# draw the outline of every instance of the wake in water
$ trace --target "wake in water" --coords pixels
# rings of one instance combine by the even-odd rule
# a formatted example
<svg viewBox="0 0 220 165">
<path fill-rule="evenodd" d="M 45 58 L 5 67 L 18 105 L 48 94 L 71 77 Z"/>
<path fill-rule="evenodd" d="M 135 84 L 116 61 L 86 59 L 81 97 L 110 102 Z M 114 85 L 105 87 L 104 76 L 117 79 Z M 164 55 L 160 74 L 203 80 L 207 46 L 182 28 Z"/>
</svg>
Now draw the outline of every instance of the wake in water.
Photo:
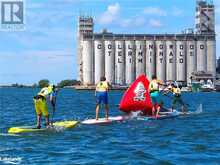
<svg viewBox="0 0 220 165">
<path fill-rule="evenodd" d="M 199 105 L 196 109 L 196 111 L 188 111 L 187 114 L 201 114 L 203 111 L 203 106 L 204 105 L 200 104 Z"/>
<path fill-rule="evenodd" d="M 171 113 L 171 109 L 166 109 L 168 110 L 166 114 L 166 112 L 161 116 L 165 115 L 164 118 L 169 117 L 173 117 L 171 116 L 175 117 L 185 115 L 201 114 L 203 111 L 203 107 L 201 103 L 196 109 L 195 111 L 190 111 L 183 113 L 185 112 L 182 112 L 175 110 Z M 140 111 L 136 111 L 138 112 L 131 112 L 129 115 L 129 119 L 145 120 L 149 120 L 151 117 L 144 116 L 140 115 L 143 113 Z"/>
<path fill-rule="evenodd" d="M 2 133 L 0 133 L 0 136 L 20 136 L 22 135 L 14 134 Z"/>
<path fill-rule="evenodd" d="M 0 162 L 3 162 L 3 164 L 16 164 L 14 165 L 18 164 L 21 164 L 22 160 L 22 158 L 20 157 L 0 157 Z"/>
<path fill-rule="evenodd" d="M 202 104 L 200 104 L 196 111 L 193 113 L 199 114 L 203 112 L 203 108 Z"/>
</svg>

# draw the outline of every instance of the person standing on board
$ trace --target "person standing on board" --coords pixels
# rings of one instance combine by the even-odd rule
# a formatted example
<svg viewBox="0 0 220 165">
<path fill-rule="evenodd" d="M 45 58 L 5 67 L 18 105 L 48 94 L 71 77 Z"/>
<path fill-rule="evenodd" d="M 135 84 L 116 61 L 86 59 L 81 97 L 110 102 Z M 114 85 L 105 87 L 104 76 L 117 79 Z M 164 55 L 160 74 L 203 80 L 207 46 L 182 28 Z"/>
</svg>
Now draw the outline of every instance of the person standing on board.
<svg viewBox="0 0 220 165">
<path fill-rule="evenodd" d="M 174 97 L 173 96 L 172 105 L 172 111 L 175 109 L 177 104 L 181 105 L 181 108 L 182 112 L 186 112 L 186 108 L 184 103 L 181 97 L 181 90 L 178 86 L 177 84 L 173 83 L 172 85 L 172 89 L 171 87 L 170 92 L 172 92 Z"/>
<path fill-rule="evenodd" d="M 109 108 L 108 105 L 108 91 L 110 86 L 108 82 L 107 82 L 105 77 L 101 77 L 100 80 L 101 81 L 97 84 L 95 93 L 96 99 L 96 120 L 100 119 L 99 118 L 99 112 L 100 106 L 103 102 L 104 106 L 105 112 L 105 117 L 107 121 L 108 119 Z"/>
<path fill-rule="evenodd" d="M 47 102 L 46 100 L 49 95 L 55 90 L 55 86 L 49 85 L 46 87 L 42 88 L 38 94 L 34 97 L 34 103 L 35 109 L 37 116 L 37 129 L 40 129 L 41 127 L 41 120 L 42 114 L 45 118 L 46 122 L 46 127 L 50 126 L 49 125 L 49 114 L 48 109 Z M 53 103 L 51 101 L 51 103 L 53 107 Z"/>
<path fill-rule="evenodd" d="M 160 111 L 161 106 L 160 108 L 161 101 L 159 91 L 159 87 L 162 83 L 159 79 L 158 81 L 156 75 L 153 75 L 152 78 L 152 80 L 149 85 L 149 90 L 151 99 L 153 106 L 152 111 L 152 115 L 155 115 L 157 117 Z"/>
<path fill-rule="evenodd" d="M 49 98 L 50 100 L 50 102 L 52 106 L 53 112 L 55 112 L 56 98 L 56 96 L 58 91 L 55 86 L 54 84 L 52 87 L 52 91 Z"/>
</svg>

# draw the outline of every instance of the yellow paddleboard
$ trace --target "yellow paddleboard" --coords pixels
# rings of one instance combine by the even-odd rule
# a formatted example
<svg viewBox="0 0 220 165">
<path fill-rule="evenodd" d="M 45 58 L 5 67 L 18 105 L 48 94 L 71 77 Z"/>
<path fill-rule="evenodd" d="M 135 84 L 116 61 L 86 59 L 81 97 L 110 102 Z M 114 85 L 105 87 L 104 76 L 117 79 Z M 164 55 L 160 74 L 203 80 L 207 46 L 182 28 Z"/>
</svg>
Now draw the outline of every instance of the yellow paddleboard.
<svg viewBox="0 0 220 165">
<path fill-rule="evenodd" d="M 34 132 L 38 132 L 45 131 L 49 129 L 55 127 L 55 128 L 59 127 L 57 128 L 62 128 L 66 129 L 68 128 L 72 128 L 79 122 L 77 121 L 57 121 L 59 122 L 55 122 L 52 124 L 54 125 L 49 128 L 45 128 L 39 129 L 29 126 L 19 127 L 13 127 L 9 128 L 8 133 L 14 134 L 21 133 Z"/>
</svg>

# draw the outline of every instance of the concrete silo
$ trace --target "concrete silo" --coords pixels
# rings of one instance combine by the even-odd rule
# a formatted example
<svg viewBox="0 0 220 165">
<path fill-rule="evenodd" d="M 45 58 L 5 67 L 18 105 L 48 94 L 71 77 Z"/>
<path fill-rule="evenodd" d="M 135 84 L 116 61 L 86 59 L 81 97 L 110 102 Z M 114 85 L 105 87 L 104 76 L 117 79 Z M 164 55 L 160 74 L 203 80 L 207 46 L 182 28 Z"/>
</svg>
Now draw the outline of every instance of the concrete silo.
<svg viewBox="0 0 220 165">
<path fill-rule="evenodd" d="M 156 69 L 157 77 L 159 80 L 166 81 L 166 48 L 165 41 L 159 40 L 157 40 L 156 43 Z"/>
<path fill-rule="evenodd" d="M 185 50 L 187 50 L 186 55 L 187 53 L 187 82 L 188 84 L 191 83 L 190 77 L 192 76 L 192 73 L 196 71 L 196 41 L 192 40 L 188 40 L 186 44 L 187 49 Z"/>
<path fill-rule="evenodd" d="M 122 40 L 118 40 L 116 41 L 115 42 L 115 83 L 120 85 L 124 85 L 125 83 L 125 56 L 124 41 Z"/>
<path fill-rule="evenodd" d="M 125 41 L 125 58 L 126 60 L 125 64 L 126 62 L 125 73 L 126 73 L 125 76 L 125 81 L 127 85 L 128 83 L 128 85 L 132 83 L 135 79 L 135 48 L 134 41 L 132 40 L 129 40 Z"/>
<path fill-rule="evenodd" d="M 176 79 L 176 45 L 175 40 L 170 40 L 166 41 L 166 80 L 169 81 L 175 81 Z"/>
<path fill-rule="evenodd" d="M 210 39 L 208 40 L 207 41 L 207 71 L 212 73 L 214 77 L 215 75 L 216 77 L 216 41 L 214 39 Z"/>
<path fill-rule="evenodd" d="M 147 40 L 146 43 L 146 74 L 149 80 L 150 79 L 152 78 L 152 75 L 156 75 L 156 53 L 155 42 L 152 40 Z"/>
<path fill-rule="evenodd" d="M 105 72 L 104 67 L 104 45 L 102 40 L 95 40 L 94 43 L 94 55 L 95 61 L 94 59 L 95 63 L 94 67 L 95 69 L 95 84 L 96 84 L 100 81 L 100 77 L 103 76 L 104 76 Z"/>
<path fill-rule="evenodd" d="M 115 70 L 115 56 L 114 45 L 114 41 L 112 40 L 107 40 L 103 43 L 105 43 L 105 76 L 107 80 L 110 84 L 114 84 L 114 80 L 115 76 L 114 74 Z"/>
<path fill-rule="evenodd" d="M 83 46 L 82 53 L 83 69 L 83 81 L 84 85 L 89 85 L 93 84 L 93 44 L 92 40 L 86 40 L 82 41 L 82 48 Z"/>
<path fill-rule="evenodd" d="M 207 69 L 207 54 L 206 41 L 202 40 L 198 40 L 197 43 L 197 71 L 205 71 L 206 73 Z"/>
<path fill-rule="evenodd" d="M 178 81 L 185 82 L 186 80 L 186 42 L 184 41 L 176 41 L 176 80 Z"/>
<path fill-rule="evenodd" d="M 135 55 L 136 60 L 135 58 L 136 64 L 135 62 L 136 66 L 136 79 L 139 75 L 144 74 L 145 74 L 145 41 L 137 40 L 136 42 L 135 40 L 136 56 Z"/>
</svg>

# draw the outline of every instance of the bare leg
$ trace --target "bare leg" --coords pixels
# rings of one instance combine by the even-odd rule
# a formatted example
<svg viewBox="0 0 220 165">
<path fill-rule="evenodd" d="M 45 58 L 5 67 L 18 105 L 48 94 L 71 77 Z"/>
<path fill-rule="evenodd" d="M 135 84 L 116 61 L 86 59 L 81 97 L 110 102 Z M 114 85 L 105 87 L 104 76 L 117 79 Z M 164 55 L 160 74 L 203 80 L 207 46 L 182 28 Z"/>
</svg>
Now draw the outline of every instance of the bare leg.
<svg viewBox="0 0 220 165">
<path fill-rule="evenodd" d="M 154 117 L 155 113 L 155 107 L 153 105 L 152 110 L 152 114 Z"/>
<path fill-rule="evenodd" d="M 41 127 L 41 116 L 43 115 L 39 114 L 41 115 L 37 115 L 37 128 L 40 129 Z"/>
<path fill-rule="evenodd" d="M 160 110 L 160 106 L 157 107 L 156 117 L 158 117 Z"/>
<path fill-rule="evenodd" d="M 109 114 L 107 113 L 109 113 L 109 109 L 108 104 L 105 104 L 105 117 L 107 121 L 108 119 Z"/>
<path fill-rule="evenodd" d="M 98 120 L 99 116 L 99 104 L 97 104 L 96 107 L 96 120 Z"/>
<path fill-rule="evenodd" d="M 49 115 L 47 116 L 45 116 L 46 126 L 47 128 L 49 125 Z"/>
</svg>

